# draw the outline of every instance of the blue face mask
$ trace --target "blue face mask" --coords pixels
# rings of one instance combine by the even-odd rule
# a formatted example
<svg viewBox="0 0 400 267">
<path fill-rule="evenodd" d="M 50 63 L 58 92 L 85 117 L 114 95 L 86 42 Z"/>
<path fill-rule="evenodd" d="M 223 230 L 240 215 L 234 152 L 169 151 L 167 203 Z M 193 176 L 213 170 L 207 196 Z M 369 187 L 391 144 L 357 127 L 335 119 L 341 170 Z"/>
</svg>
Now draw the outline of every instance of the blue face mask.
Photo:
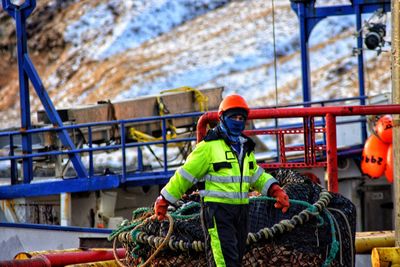
<svg viewBox="0 0 400 267">
<path fill-rule="evenodd" d="M 228 129 L 228 131 L 232 136 L 236 137 L 240 136 L 241 132 L 245 129 L 245 120 L 241 121 L 234 120 L 230 118 L 226 117 L 224 119 L 225 125 Z"/>
</svg>

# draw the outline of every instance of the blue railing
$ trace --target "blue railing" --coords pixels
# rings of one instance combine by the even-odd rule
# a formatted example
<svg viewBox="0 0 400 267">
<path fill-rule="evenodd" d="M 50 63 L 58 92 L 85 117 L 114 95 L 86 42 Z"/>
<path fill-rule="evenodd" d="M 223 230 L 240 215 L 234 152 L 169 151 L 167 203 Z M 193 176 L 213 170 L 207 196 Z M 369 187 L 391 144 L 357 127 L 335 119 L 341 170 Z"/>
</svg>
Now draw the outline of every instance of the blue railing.
<svg viewBox="0 0 400 267">
<path fill-rule="evenodd" d="M 166 183 L 178 166 L 168 161 L 173 154 L 169 147 L 177 143 L 194 145 L 195 140 L 194 131 L 191 136 L 168 138 L 171 129 L 168 128 L 168 121 L 186 118 L 192 118 L 194 122 L 204 113 L 196 112 L 193 113 L 159 116 L 121 120 L 68 125 L 60 127 L 49 127 L 37 128 L 24 131 L 14 131 L 0 132 L 0 139 L 9 139 L 8 155 L 0 156 L 0 162 L 9 162 L 10 178 L 10 184 L 0 186 L 0 199 L 56 194 L 64 192 L 71 192 L 90 191 L 116 188 L 122 185 L 129 186 L 138 186 L 160 184 Z M 17 150 L 19 146 L 16 141 L 22 135 L 28 136 L 41 135 L 56 136 L 59 131 L 64 131 L 70 134 L 74 132 L 84 132 L 86 139 L 82 147 L 73 149 L 59 148 L 47 144 L 41 145 L 42 151 L 33 151 L 27 154 L 22 153 Z M 88 174 L 84 177 L 75 176 L 54 178 L 54 175 L 46 178 L 33 176 L 34 167 L 44 159 L 50 162 L 55 157 L 66 158 L 72 154 L 80 159 L 85 158 L 87 162 L 84 167 Z M 159 125 L 161 130 L 160 137 L 156 140 L 138 142 L 128 138 L 130 128 L 150 123 Z M 118 168 L 106 173 L 102 171 L 106 166 L 95 166 L 94 160 L 95 156 L 101 156 L 110 151 L 120 154 L 121 161 Z M 110 144 L 106 140 L 102 140 L 102 145 L 94 145 L 93 135 L 99 127 L 110 129 L 117 126 L 118 135 L 114 143 Z M 143 148 L 157 146 L 162 147 L 160 166 L 155 167 L 151 165 L 149 169 L 143 159 Z M 31 170 L 33 179 L 28 181 L 17 176 L 22 167 L 18 168 L 18 163 L 28 158 L 32 159 L 33 165 Z M 127 163 L 127 154 L 131 148 L 136 148 L 136 163 L 133 170 Z M 278 128 L 282 129 L 303 127 L 302 123 L 288 123 L 280 125 L 277 121 Z M 356 123 L 365 123 L 365 118 L 346 120 L 337 124 Z M 315 126 L 325 127 L 325 123 L 323 119 L 315 122 Z M 329 102 L 345 102 L 356 98 L 337 99 Z M 270 126 L 258 129 L 276 129 L 272 122 Z M 195 124 L 186 127 L 186 129 L 195 129 Z M 279 154 L 277 148 L 272 148 L 273 153 Z M 320 106 L 325 106 L 324 101 L 319 101 Z M 320 141 L 320 143 L 325 143 L 325 135 Z M 95 171 L 96 167 L 104 167 L 102 169 Z M 35 138 L 39 141 L 44 138 Z"/>
<path fill-rule="evenodd" d="M 0 132 L 0 139 L 3 138 L 9 139 L 10 143 L 7 147 L 9 151 L 8 155 L 0 156 L 0 162 L 10 161 L 10 185 L 0 186 L 0 199 L 5 199 L 26 196 L 34 196 L 67 192 L 90 191 L 104 189 L 114 188 L 123 184 L 136 186 L 154 184 L 160 184 L 165 183 L 172 174 L 176 166 L 168 164 L 168 146 L 173 144 L 180 143 L 195 142 L 195 136 L 167 139 L 169 129 L 167 126 L 168 121 L 173 119 L 192 118 L 197 118 L 203 114 L 202 112 L 196 112 L 186 114 L 159 116 L 132 119 L 70 125 L 55 128 L 51 127 L 37 128 L 24 131 L 14 131 Z M 70 154 L 78 155 L 79 158 L 86 157 L 88 163 L 85 167 L 88 171 L 88 176 L 84 177 L 61 177 L 57 180 L 42 179 L 42 177 L 34 177 L 29 181 L 18 178 L 18 170 L 17 163 L 27 158 L 32 159 L 33 164 L 31 170 L 32 174 L 37 159 L 43 161 L 43 157 L 48 160 L 52 157 L 64 157 L 72 155 Z M 87 133 L 87 140 L 85 147 L 70 149 L 55 149 L 51 146 L 43 146 L 43 151 L 33 151 L 27 154 L 19 153 L 16 148 L 15 140 L 22 135 L 31 136 L 40 134 L 45 135 L 55 135 L 60 131 L 66 131 L 70 133 L 75 130 L 82 131 L 84 128 Z M 127 130 L 137 124 L 160 122 L 161 137 L 156 140 L 143 142 L 127 141 Z M 95 153 L 104 153 L 108 151 L 115 151 L 119 152 L 121 156 L 120 169 L 104 174 L 95 173 L 94 158 Z M 118 142 L 115 144 L 107 144 L 99 146 L 93 146 L 93 134 L 96 128 L 105 126 L 118 126 L 119 132 Z M 163 165 L 155 170 L 151 168 L 145 168 L 142 155 L 142 148 L 151 146 L 162 146 L 162 157 Z M 136 169 L 132 171 L 127 170 L 127 150 L 130 148 L 137 148 L 137 160 Z M 40 182 L 34 178 L 40 178 Z"/>
</svg>

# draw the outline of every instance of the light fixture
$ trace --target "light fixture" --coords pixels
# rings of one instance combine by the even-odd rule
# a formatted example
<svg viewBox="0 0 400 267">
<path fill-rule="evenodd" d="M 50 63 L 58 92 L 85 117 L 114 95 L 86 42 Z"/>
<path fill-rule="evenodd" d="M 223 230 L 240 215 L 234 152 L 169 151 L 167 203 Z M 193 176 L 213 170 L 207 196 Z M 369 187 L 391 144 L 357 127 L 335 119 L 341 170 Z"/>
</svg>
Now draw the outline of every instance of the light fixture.
<svg viewBox="0 0 400 267">
<path fill-rule="evenodd" d="M 382 23 L 371 23 L 366 29 L 366 31 L 364 41 L 365 44 L 368 49 L 373 50 L 383 47 L 385 43 L 384 37 L 386 36 L 386 25 Z"/>
<path fill-rule="evenodd" d="M 369 19 L 370 20 L 366 21 L 361 30 L 363 33 L 364 42 L 367 49 L 372 50 L 377 50 L 379 54 L 382 50 L 382 48 L 385 44 L 386 28 L 386 13 L 381 9 L 377 9 L 374 13 Z"/>
</svg>

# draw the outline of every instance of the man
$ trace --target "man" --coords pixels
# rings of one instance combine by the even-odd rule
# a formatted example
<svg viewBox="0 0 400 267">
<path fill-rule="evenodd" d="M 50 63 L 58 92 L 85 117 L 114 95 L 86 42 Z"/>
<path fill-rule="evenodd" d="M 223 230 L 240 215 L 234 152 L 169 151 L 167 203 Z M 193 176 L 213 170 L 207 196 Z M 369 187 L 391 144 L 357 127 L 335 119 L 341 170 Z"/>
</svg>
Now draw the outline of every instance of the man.
<svg viewBox="0 0 400 267">
<path fill-rule="evenodd" d="M 249 138 L 241 133 L 245 127 L 249 111 L 247 103 L 241 96 L 234 94 L 226 97 L 220 104 L 218 113 L 220 120 L 218 126 L 208 132 L 206 137 L 196 145 L 195 149 L 188 157 L 184 165 L 177 170 L 168 183 L 161 191 L 161 195 L 157 199 L 155 205 L 155 214 L 159 220 L 164 219 L 169 204 L 175 203 L 188 189 L 198 182 L 204 182 L 204 190 L 199 191 L 202 198 L 202 220 L 206 233 L 207 238 L 206 243 L 210 244 L 213 255 L 214 264 L 218 267 L 240 267 L 245 250 L 249 226 L 249 191 L 253 189 L 259 192 L 276 198 L 275 207 L 281 209 L 285 213 L 289 207 L 289 198 L 278 184 L 277 180 L 257 165 L 254 154 L 255 143 Z"/>
</svg>

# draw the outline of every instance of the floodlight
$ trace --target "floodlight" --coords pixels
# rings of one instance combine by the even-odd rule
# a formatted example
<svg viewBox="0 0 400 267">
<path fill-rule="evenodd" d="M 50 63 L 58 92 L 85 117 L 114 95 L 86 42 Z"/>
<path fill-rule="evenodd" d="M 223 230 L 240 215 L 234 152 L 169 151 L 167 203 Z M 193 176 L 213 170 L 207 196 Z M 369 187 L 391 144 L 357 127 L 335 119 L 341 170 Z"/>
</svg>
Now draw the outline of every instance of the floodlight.
<svg viewBox="0 0 400 267">
<path fill-rule="evenodd" d="M 376 48 L 381 47 L 384 45 L 384 38 L 386 35 L 386 25 L 381 23 L 377 23 L 375 24 L 370 24 L 366 29 L 365 37 L 364 41 L 367 48 L 371 50 L 375 50 Z"/>
</svg>

